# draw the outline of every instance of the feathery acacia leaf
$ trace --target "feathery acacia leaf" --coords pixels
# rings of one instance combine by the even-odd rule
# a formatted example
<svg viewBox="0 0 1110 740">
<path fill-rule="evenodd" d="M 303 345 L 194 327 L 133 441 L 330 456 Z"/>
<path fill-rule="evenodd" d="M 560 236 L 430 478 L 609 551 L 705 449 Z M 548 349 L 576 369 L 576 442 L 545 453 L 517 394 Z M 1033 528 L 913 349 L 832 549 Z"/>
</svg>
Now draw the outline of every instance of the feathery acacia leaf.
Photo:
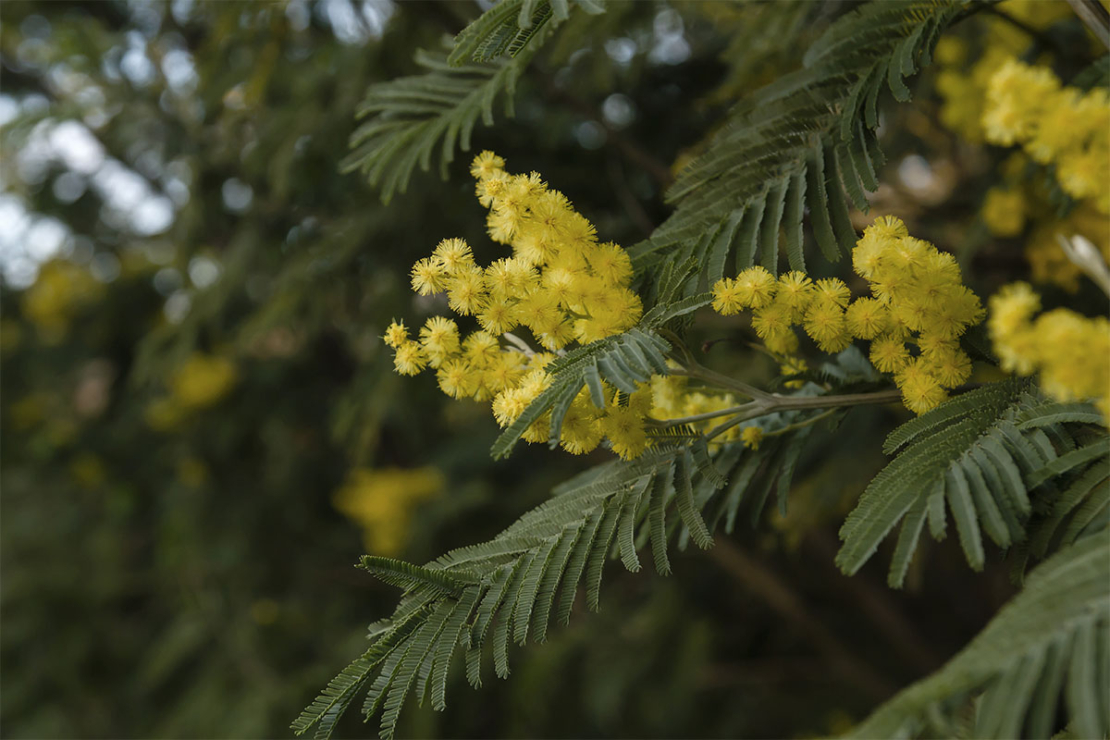
<svg viewBox="0 0 1110 740">
<path fill-rule="evenodd" d="M 667 195 L 677 209 L 647 240 L 633 247 L 634 261 L 640 271 L 657 265 L 662 258 L 710 233 L 721 235 L 731 244 L 714 248 L 735 250 L 738 271 L 760 260 L 768 268 L 776 268 L 780 225 L 786 232 L 787 255 L 793 269 L 804 263 L 799 237 L 803 212 L 808 208 L 817 241 L 826 257 L 834 259 L 856 241 L 842 193 L 847 192 L 857 208 L 868 208 L 864 191 L 877 187 L 875 171 L 881 156 L 874 133 L 878 125 L 877 98 L 884 85 L 901 101 L 910 96 L 903 79 L 928 63 L 938 34 L 976 5 L 955 0 L 893 0 L 864 4 L 831 25 L 805 55 L 805 68 L 783 77 L 740 101 L 730 113 L 726 127 L 713 138 L 706 150 L 683 171 Z"/>
<path fill-rule="evenodd" d="M 978 691 L 986 689 L 979 708 L 975 737 L 1008 738 L 1013 737 L 1050 738 L 1058 704 L 1061 699 L 1078 737 L 1105 737 L 1110 726 L 1106 703 L 1096 692 L 1110 680 L 1110 663 L 1097 646 L 1110 632 L 1110 531 L 1060 550 L 1032 571 L 1022 592 L 1013 598 L 968 646 L 937 672 L 900 692 L 844 737 L 853 738 L 932 736 L 946 733 L 929 723 L 956 713 Z"/>
<path fill-rule="evenodd" d="M 315 727 L 319 736 L 329 736 L 338 717 L 360 690 L 368 690 L 363 712 L 369 717 L 381 713 L 381 738 L 391 738 L 406 697 L 415 691 L 418 701 L 430 693 L 433 709 L 444 708 L 447 673 L 460 644 L 465 647 L 467 679 L 473 686 L 481 686 L 481 652 L 492 642 L 495 673 L 502 678 L 509 676 L 509 642 L 544 641 L 551 617 L 564 624 L 568 620 L 580 585 L 585 588 L 587 608 L 599 609 L 601 579 L 606 563 L 615 556 L 633 573 L 641 568 L 638 550 L 650 546 L 657 571 L 669 573 L 668 549 L 676 536 L 680 547 L 691 538 L 701 547 L 712 546 L 712 532 L 722 520 L 733 521 L 742 499 L 756 518 L 779 471 L 775 452 L 784 446 L 784 437 L 769 439 L 760 452 L 745 449 L 738 441 L 712 452 L 701 439 L 653 447 L 638 459 L 602 464 L 556 487 L 552 498 L 524 515 L 490 542 L 450 552 L 424 567 L 384 558 L 364 557 L 361 567 L 407 592 L 392 620 L 384 622 L 370 651 L 339 675 L 293 725 L 299 735 Z M 765 421 L 769 429 L 786 428 L 816 411 L 771 414 Z M 751 485 L 763 491 L 747 500 L 742 489 Z M 704 514 L 712 511 L 711 527 Z"/>
<path fill-rule="evenodd" d="M 1052 418 L 1062 418 L 1056 405 L 1045 403 L 1033 387 L 1024 382 L 1008 381 L 970 391 L 903 425 L 889 436 L 885 448 L 888 453 L 901 450 L 895 459 L 875 477 L 841 528 L 842 547 L 836 562 L 845 573 L 854 574 L 872 555 L 899 522 L 903 522 L 890 572 L 890 585 L 900 587 L 919 539 L 923 510 L 934 538 L 940 539 L 945 530 L 944 502 L 952 513 L 960 542 L 970 565 L 977 570 L 984 565 L 983 533 L 1002 548 L 1024 540 L 1032 509 L 1028 490 L 1075 466 L 1088 463 L 1108 451 L 1104 443 L 1095 454 L 1085 448 L 1060 456 L 1044 434 L 1046 429 L 1061 437 L 1069 434 L 1060 422 L 1037 421 L 1039 409 Z M 1038 549 L 1038 558 L 1047 551 Z"/>
<path fill-rule="evenodd" d="M 371 85 L 357 115 L 371 118 L 356 129 L 351 138 L 352 153 L 342 163 L 343 172 L 362 171 L 372 185 L 381 187 L 382 201 L 388 202 L 397 191 L 404 192 L 416 166 L 427 172 L 438 146 L 441 177 L 446 177 L 448 166 L 454 159 L 456 145 L 464 151 L 469 150 L 472 130 L 480 118 L 486 126 L 493 125 L 493 108 L 498 95 L 505 93 L 504 114 L 512 118 L 515 87 L 530 55 L 523 54 L 514 59 L 488 63 L 472 63 L 461 66 L 451 66 L 444 55 L 419 50 L 415 61 L 428 72 Z"/>
</svg>

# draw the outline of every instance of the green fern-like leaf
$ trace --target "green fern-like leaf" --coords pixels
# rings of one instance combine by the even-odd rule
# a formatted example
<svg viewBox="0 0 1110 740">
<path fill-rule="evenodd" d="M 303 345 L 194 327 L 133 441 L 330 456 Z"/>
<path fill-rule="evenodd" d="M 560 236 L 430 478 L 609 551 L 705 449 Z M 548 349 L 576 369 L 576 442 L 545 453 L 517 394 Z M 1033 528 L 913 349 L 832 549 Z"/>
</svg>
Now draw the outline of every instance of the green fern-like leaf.
<svg viewBox="0 0 1110 740">
<path fill-rule="evenodd" d="M 1060 438 L 1068 434 L 1059 421 L 1061 413 L 1055 404 L 1045 404 L 1034 388 L 1023 382 L 1010 381 L 980 388 L 955 398 L 899 428 L 888 437 L 886 451 L 902 450 L 895 459 L 874 478 L 839 532 L 843 543 L 836 562 L 848 574 L 856 573 L 900 521 L 902 525 L 888 579 L 893 587 L 901 586 L 926 519 L 935 538 L 940 539 L 946 532 L 946 503 L 968 562 L 976 570 L 984 565 L 983 533 L 1003 549 L 1024 540 L 1032 508 L 1029 490 L 1060 470 L 1062 460 L 1046 431 Z M 1039 408 L 1046 416 L 1044 423 L 1031 423 Z"/>
<path fill-rule="evenodd" d="M 351 135 L 351 153 L 342 163 L 343 172 L 361 171 L 374 186 L 380 187 L 382 200 L 388 203 L 395 193 L 405 191 L 417 166 L 427 172 L 438 148 L 441 177 L 447 178 L 447 168 L 454 159 L 456 147 L 468 152 L 472 133 L 479 119 L 487 126 L 494 125 L 493 107 L 499 95 L 504 95 L 504 116 L 513 117 L 515 87 L 528 63 L 559 23 L 570 15 L 567 0 L 502 0 L 462 30 L 449 54 L 417 51 L 416 62 L 427 72 L 369 86 L 357 116 L 370 118 Z M 576 5 L 589 14 L 605 12 L 604 0 L 576 0 Z"/>
<path fill-rule="evenodd" d="M 465 28 L 456 38 L 454 47 L 448 58 L 449 63 L 457 65 L 467 61 L 486 62 L 505 56 L 515 57 L 530 43 L 549 22 L 559 23 L 569 18 L 570 8 L 567 0 L 501 0 Z M 605 3 L 601 0 L 577 0 L 576 5 L 589 14 L 599 14 L 605 12 Z"/>
<path fill-rule="evenodd" d="M 615 557 L 632 573 L 642 569 L 640 551 L 649 546 L 655 566 L 661 575 L 670 572 L 668 552 L 672 544 L 711 547 L 713 531 L 724 521 L 729 530 L 743 504 L 757 518 L 780 470 L 777 451 L 792 445 L 791 430 L 768 439 L 757 453 L 736 442 L 711 451 L 704 437 L 656 446 L 637 459 L 625 462 L 617 460 L 598 466 L 555 488 L 553 498 L 526 514 L 489 542 L 452 551 L 424 567 L 385 558 L 365 556 L 360 567 L 405 591 L 394 617 L 376 626 L 370 650 L 341 673 L 292 725 L 299 735 L 315 728 L 317 737 L 329 737 L 337 719 L 360 691 L 367 691 L 362 710 L 369 717 L 381 714 L 381 737 L 391 738 L 406 698 L 414 694 L 421 703 L 430 695 L 433 709 L 444 709 L 447 676 L 452 658 L 463 648 L 468 681 L 476 687 L 482 684 L 482 654 L 492 652 L 495 674 L 504 679 L 510 672 L 510 644 L 545 640 L 552 620 L 567 623 L 578 591 L 584 590 L 587 608 L 598 610 L 605 563 Z M 771 414 L 762 421 L 769 431 L 785 430 L 816 411 Z"/>
<path fill-rule="evenodd" d="M 986 738 L 1049 738 L 1054 734 L 1058 703 L 1062 700 L 1076 737 L 1104 738 L 1110 728 L 1110 706 L 1101 688 L 1110 685 L 1110 550 L 1110 532 L 1104 532 L 1062 550 L 1033 570 L 1024 588 L 967 647 L 936 673 L 900 692 L 844 737 L 854 738 L 949 736 L 957 713 L 976 692 L 983 691 L 972 736 Z"/>
<path fill-rule="evenodd" d="M 669 255 L 683 250 L 713 257 L 701 261 L 715 273 L 733 252 L 738 271 L 758 262 L 773 270 L 777 270 L 780 229 L 785 230 L 787 259 L 792 269 L 805 268 L 800 229 L 803 212 L 808 208 L 817 244 L 828 259 L 835 259 L 855 243 L 855 234 L 848 217 L 848 202 L 866 211 L 865 191 L 877 188 L 876 169 L 883 159 L 874 133 L 878 125 L 878 96 L 887 87 L 897 100 L 907 100 L 910 92 L 903 79 L 929 63 L 931 51 L 940 33 L 975 6 L 958 0 L 885 0 L 866 4 L 835 22 L 807 52 L 804 69 L 783 77 L 738 103 L 730 113 L 728 123 L 703 153 L 683 171 L 667 195 L 677 210 L 645 241 L 632 248 L 637 269 L 656 269 Z"/>
<path fill-rule="evenodd" d="M 438 147 L 441 177 L 446 177 L 448 165 L 453 161 L 456 147 L 469 151 L 472 131 L 479 118 L 488 126 L 493 124 L 493 107 L 498 96 L 504 93 L 504 114 L 509 117 L 514 116 L 513 99 L 515 87 L 530 55 L 525 53 L 506 61 L 450 66 L 445 56 L 420 50 L 416 56 L 417 63 L 429 71 L 424 74 L 405 77 L 371 86 L 358 112 L 359 117 L 371 117 L 351 135 L 352 152 L 342 164 L 343 172 L 359 170 L 367 176 L 371 184 L 380 187 L 383 201 L 388 202 L 397 191 L 404 192 L 417 165 L 426 172 Z"/>
</svg>

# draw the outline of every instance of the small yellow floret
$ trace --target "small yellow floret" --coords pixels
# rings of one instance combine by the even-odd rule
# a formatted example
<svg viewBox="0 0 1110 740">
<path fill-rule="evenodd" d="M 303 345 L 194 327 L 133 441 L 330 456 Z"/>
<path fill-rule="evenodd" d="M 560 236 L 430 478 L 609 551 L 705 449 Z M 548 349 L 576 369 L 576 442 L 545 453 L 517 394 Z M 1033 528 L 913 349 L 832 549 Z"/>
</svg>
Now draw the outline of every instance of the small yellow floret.
<svg viewBox="0 0 1110 740">
<path fill-rule="evenodd" d="M 889 323 L 889 308 L 874 298 L 860 298 L 851 303 L 848 307 L 846 313 L 846 323 L 848 330 L 852 335 L 861 339 L 870 340 L 877 336 L 885 330 Z"/>
<path fill-rule="evenodd" d="M 431 317 L 420 331 L 420 339 L 423 350 L 428 359 L 428 363 L 432 368 L 437 368 L 449 357 L 459 352 L 460 348 L 460 338 L 457 324 L 452 320 L 442 317 Z"/>
<path fill-rule="evenodd" d="M 768 306 L 774 298 L 778 285 L 775 276 L 761 266 L 755 266 L 742 271 L 735 280 L 739 290 L 739 298 L 743 306 L 754 309 L 762 308 Z"/>
<path fill-rule="evenodd" d="M 884 336 L 878 338 L 871 344 L 870 359 L 875 368 L 881 372 L 898 372 L 910 361 L 909 353 L 903 341 L 898 338 Z"/>
<path fill-rule="evenodd" d="M 505 165 L 505 160 L 491 151 L 486 150 L 475 156 L 469 173 L 478 180 L 484 180 L 503 170 Z"/>
<path fill-rule="evenodd" d="M 394 359 L 395 370 L 401 375 L 415 375 L 424 369 L 428 361 L 421 348 L 417 342 L 409 340 L 402 343 L 396 349 Z"/>
<path fill-rule="evenodd" d="M 404 321 L 394 321 L 387 328 L 382 338 L 384 343 L 388 346 L 395 349 L 409 338 L 408 331 L 404 325 Z"/>
<path fill-rule="evenodd" d="M 764 436 L 763 428 L 756 426 L 750 426 L 744 428 L 741 433 L 740 437 L 745 447 L 752 450 L 758 450 Z"/>
<path fill-rule="evenodd" d="M 457 238 L 449 238 L 440 242 L 433 253 L 433 258 L 445 269 L 447 273 L 452 274 L 461 269 L 473 266 L 474 262 L 473 255 L 470 247 L 464 240 Z"/>
<path fill-rule="evenodd" d="M 740 290 L 735 279 L 723 278 L 714 285 L 712 290 L 713 296 L 712 307 L 720 314 L 726 316 L 737 314 L 745 307 L 740 298 Z"/>
</svg>

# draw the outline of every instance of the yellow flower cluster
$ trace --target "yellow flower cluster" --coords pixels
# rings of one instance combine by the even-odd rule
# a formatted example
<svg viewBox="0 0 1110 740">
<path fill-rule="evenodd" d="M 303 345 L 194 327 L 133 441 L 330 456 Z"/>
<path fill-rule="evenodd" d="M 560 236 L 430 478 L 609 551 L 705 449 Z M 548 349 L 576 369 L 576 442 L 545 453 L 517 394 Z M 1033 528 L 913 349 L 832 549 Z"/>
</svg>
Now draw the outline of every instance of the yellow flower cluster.
<svg viewBox="0 0 1110 740">
<path fill-rule="evenodd" d="M 1006 146 L 1020 143 L 1032 159 L 1042 164 L 1055 164 L 1057 178 L 1062 189 L 1076 200 L 1090 198 L 1101 213 L 1110 215 L 1110 92 L 1103 88 L 1096 88 L 1085 93 L 1077 88 L 1063 87 L 1050 68 L 1026 64 L 1010 58 L 992 76 L 987 90 L 983 122 L 988 142 Z"/>
<path fill-rule="evenodd" d="M 475 158 L 470 172 L 476 177 L 479 202 L 488 208 L 488 231 L 493 241 L 510 246 L 513 254 L 484 268 L 477 265 L 469 245 L 461 239 L 444 239 L 430 257 L 417 261 L 412 270 L 412 287 L 420 296 L 446 292 L 449 307 L 460 316 L 473 316 L 481 327 L 464 336 L 455 320 L 433 316 L 413 338 L 402 322 L 393 322 L 382 339 L 394 350 L 394 368 L 401 374 L 414 375 L 429 367 L 436 371 L 439 387 L 450 397 L 492 401 L 493 415 L 502 426 L 509 426 L 551 382 L 544 366 L 571 342 L 587 344 L 624 331 L 638 323 L 644 307 L 630 287 L 632 267 L 628 254 L 616 244 L 598 242 L 594 225 L 574 210 L 564 194 L 548 188 L 537 173 L 510 176 L 504 169 L 504 159 L 486 150 Z M 585 390 L 573 402 L 561 429 L 562 447 L 575 454 L 590 452 L 607 436 L 614 451 L 626 458 L 640 455 L 648 444 L 643 419 L 650 407 L 651 393 L 647 389 L 621 403 L 599 410 Z M 531 442 L 547 441 L 549 418 L 535 422 L 523 438 Z M 521 338 L 509 333 L 526 327 L 546 352 L 533 352 Z M 606 395 L 617 399 L 615 391 L 606 387 Z"/>
<path fill-rule="evenodd" d="M 170 394 L 151 402 L 145 410 L 145 419 L 151 428 L 161 431 L 167 431 L 176 427 L 193 412 L 213 405 L 226 396 L 237 381 L 237 369 L 233 361 L 228 358 L 196 352 L 191 355 L 171 375 L 168 383 Z"/>
<path fill-rule="evenodd" d="M 1041 309 L 1040 298 L 1027 283 L 1019 282 L 1006 286 L 991 298 L 988 328 L 995 349 L 1004 369 L 1022 375 L 1040 374 L 1040 384 L 1048 394 L 1060 401 L 1094 400 L 1106 420 L 1110 421 L 1110 321 L 1106 317 L 1088 318 L 1061 307 L 1032 318 Z"/>
<path fill-rule="evenodd" d="M 714 285 L 714 309 L 727 316 L 745 309 L 753 309 L 752 326 L 773 354 L 786 358 L 798 351 L 798 337 L 792 327 L 799 324 L 823 352 L 843 351 L 855 338 L 871 341 L 870 358 L 878 371 L 893 373 L 907 407 L 920 415 L 946 399 L 946 389 L 965 383 L 971 372 L 971 359 L 960 349 L 958 338 L 972 325 L 981 320 L 983 313 L 979 299 L 963 284 L 956 260 L 927 242 L 910 237 L 904 224 L 894 217 L 883 217 L 867 228 L 853 252 L 854 270 L 868 281 L 873 296 L 853 300 L 845 283 L 836 279 L 811 280 L 801 272 L 789 272 L 777 279 L 761 266 L 747 269 L 735 279 L 726 278 Z"/>
<path fill-rule="evenodd" d="M 361 468 L 353 470 L 344 484 L 335 494 L 333 501 L 335 508 L 363 529 L 365 546 L 368 552 L 386 556 L 400 555 L 408 541 L 412 512 L 416 505 L 439 494 L 444 489 L 445 479 L 441 472 L 433 466 L 409 470 L 390 468 L 376 470 Z"/>
</svg>

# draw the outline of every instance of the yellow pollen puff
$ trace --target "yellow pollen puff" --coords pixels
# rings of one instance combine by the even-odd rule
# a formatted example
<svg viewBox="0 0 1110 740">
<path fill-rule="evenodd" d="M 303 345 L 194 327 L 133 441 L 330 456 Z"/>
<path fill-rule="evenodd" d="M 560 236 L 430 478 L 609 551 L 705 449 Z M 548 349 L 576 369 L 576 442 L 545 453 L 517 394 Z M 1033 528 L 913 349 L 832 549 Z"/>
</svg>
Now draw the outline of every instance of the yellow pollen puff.
<svg viewBox="0 0 1110 740">
<path fill-rule="evenodd" d="M 476 186 L 476 194 L 481 205 L 488 208 L 506 189 L 510 182 L 510 177 L 503 172 L 495 172 L 491 176 L 479 180 Z"/>
<path fill-rule="evenodd" d="M 644 422 L 644 413 L 632 407 L 609 406 L 606 411 L 604 417 L 599 421 L 601 430 L 609 440 L 612 450 L 623 459 L 627 460 L 639 457 L 647 448 L 649 441 Z"/>
<path fill-rule="evenodd" d="M 431 367 L 437 368 L 447 359 L 460 351 L 460 339 L 458 327 L 454 321 L 443 317 L 434 317 L 429 319 L 420 331 L 420 339 L 421 345 Z"/>
<path fill-rule="evenodd" d="M 871 345 L 870 359 L 875 368 L 881 372 L 898 372 L 909 362 L 910 358 L 908 350 L 904 342 L 898 338 L 886 336 L 877 338 Z"/>
<path fill-rule="evenodd" d="M 777 355 L 790 355 L 798 351 L 799 341 L 796 332 L 791 329 L 781 334 L 775 334 L 764 337 L 764 343 L 768 350 Z"/>
<path fill-rule="evenodd" d="M 415 375 L 424 369 L 428 361 L 419 344 L 414 341 L 409 340 L 400 344 L 396 349 L 394 357 L 395 370 L 401 375 Z"/>
<path fill-rule="evenodd" d="M 868 340 L 875 338 L 888 327 L 890 319 L 889 309 L 881 302 L 873 298 L 861 298 L 852 302 L 848 307 L 846 313 L 846 325 L 849 332 L 857 338 Z"/>
<path fill-rule="evenodd" d="M 713 296 L 712 307 L 720 314 L 726 316 L 737 314 L 745 307 L 740 298 L 740 290 L 735 279 L 723 278 L 714 285 L 712 291 Z"/>
<path fill-rule="evenodd" d="M 433 253 L 433 259 L 439 263 L 449 274 L 474 265 L 473 255 L 470 247 L 464 240 L 456 238 L 449 238 L 440 242 Z"/>
<path fill-rule="evenodd" d="M 847 328 L 844 309 L 832 300 L 825 298 L 819 298 L 811 302 L 805 316 L 804 328 L 807 333 L 816 343 L 823 352 L 834 353 L 840 352 L 850 344 L 852 338 Z"/>
<path fill-rule="evenodd" d="M 494 335 L 501 335 L 514 329 L 517 324 L 515 308 L 506 300 L 490 300 L 476 315 L 482 328 Z"/>
<path fill-rule="evenodd" d="M 463 349 L 467 360 L 477 369 L 483 369 L 491 362 L 497 359 L 501 354 L 501 346 L 496 336 L 484 331 L 477 331 L 470 334 L 463 342 Z"/>
<path fill-rule="evenodd" d="M 829 300 L 842 308 L 846 308 L 851 297 L 850 291 L 843 281 L 836 278 L 826 278 L 818 280 L 815 284 L 817 297 Z"/>
<path fill-rule="evenodd" d="M 467 316 L 480 311 L 483 306 L 486 296 L 484 274 L 481 268 L 471 265 L 457 269 L 448 282 L 448 301 L 450 308 L 460 315 Z"/>
<path fill-rule="evenodd" d="M 403 321 L 394 321 L 387 328 L 382 338 L 384 343 L 388 346 L 394 349 L 398 347 L 408 339 L 408 331 L 404 325 Z"/>
<path fill-rule="evenodd" d="M 792 322 L 796 322 L 802 318 L 814 295 L 814 287 L 810 278 L 800 271 L 792 271 L 780 276 L 774 299 L 775 304 L 785 308 Z"/>
<path fill-rule="evenodd" d="M 480 181 L 486 179 L 503 170 L 505 165 L 505 160 L 491 151 L 485 150 L 476 156 L 472 162 L 470 174 Z"/>
<path fill-rule="evenodd" d="M 440 389 L 447 395 L 453 398 L 459 399 L 471 396 L 478 391 L 478 380 L 470 364 L 464 360 L 459 359 L 444 363 L 437 371 L 437 378 Z"/>
<path fill-rule="evenodd" d="M 412 289 L 420 295 L 429 295 L 441 292 L 446 289 L 449 271 L 443 264 L 430 258 L 423 258 L 414 264 L 411 274 Z"/>
</svg>

